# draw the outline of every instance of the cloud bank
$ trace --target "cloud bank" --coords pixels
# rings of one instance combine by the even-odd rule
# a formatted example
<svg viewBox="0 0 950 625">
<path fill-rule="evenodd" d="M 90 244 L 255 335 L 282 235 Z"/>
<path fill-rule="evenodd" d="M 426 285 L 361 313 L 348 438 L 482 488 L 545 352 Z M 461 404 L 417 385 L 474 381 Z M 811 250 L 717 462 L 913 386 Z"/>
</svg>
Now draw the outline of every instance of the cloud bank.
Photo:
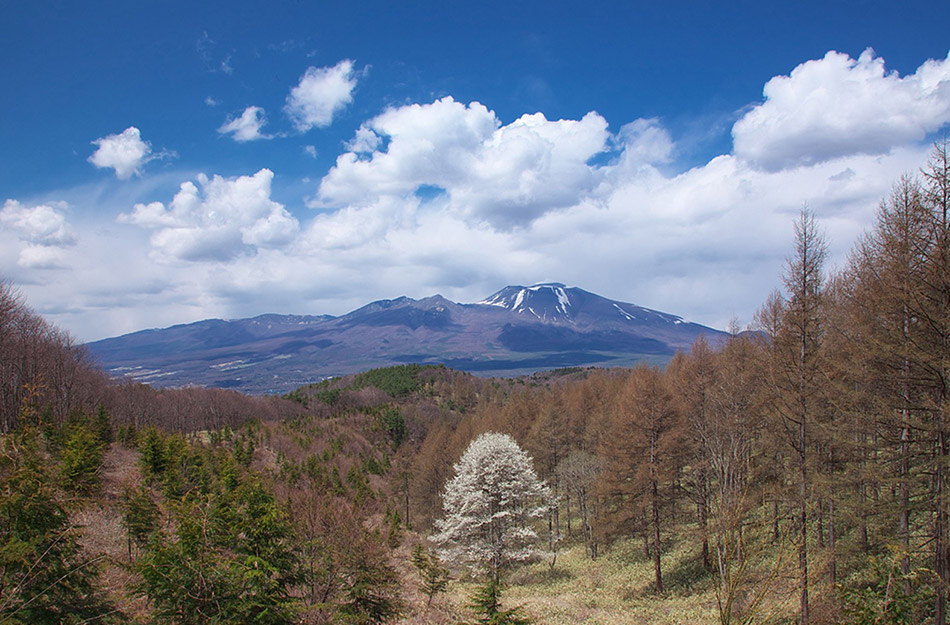
<svg viewBox="0 0 950 625">
<path fill-rule="evenodd" d="M 580 120 L 548 121 L 542 113 L 525 115 L 504 127 L 494 113 L 478 102 L 465 105 L 447 97 L 428 104 L 392 108 L 363 125 L 320 185 L 312 205 L 320 207 L 370 205 L 384 198 L 407 198 L 423 188 L 445 192 L 448 209 L 465 218 L 503 228 L 522 226 L 549 211 L 573 205 L 593 191 L 603 177 L 598 169 L 586 162 L 606 149 L 609 136 L 606 119 L 592 112 Z"/>
</svg>

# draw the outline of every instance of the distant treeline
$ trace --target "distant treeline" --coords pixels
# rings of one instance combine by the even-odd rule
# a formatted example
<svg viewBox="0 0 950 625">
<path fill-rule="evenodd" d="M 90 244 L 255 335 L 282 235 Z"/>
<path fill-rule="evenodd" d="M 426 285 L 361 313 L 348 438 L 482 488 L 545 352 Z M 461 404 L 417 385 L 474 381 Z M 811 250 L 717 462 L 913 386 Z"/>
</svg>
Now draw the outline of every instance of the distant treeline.
<svg viewBox="0 0 950 625">
<path fill-rule="evenodd" d="M 99 406 L 106 407 L 117 425 L 129 424 L 138 427 L 151 425 L 178 432 L 238 427 L 252 419 L 272 420 L 290 415 L 296 409 L 287 402 L 274 398 L 247 396 L 234 391 L 193 387 L 178 389 L 158 390 L 130 379 L 111 380 L 90 356 L 85 347 L 66 332 L 50 324 L 26 305 L 14 286 L 7 282 L 0 282 L 0 432 L 10 432 L 29 414 L 47 424 L 62 425 L 75 413 L 93 414 Z"/>
</svg>

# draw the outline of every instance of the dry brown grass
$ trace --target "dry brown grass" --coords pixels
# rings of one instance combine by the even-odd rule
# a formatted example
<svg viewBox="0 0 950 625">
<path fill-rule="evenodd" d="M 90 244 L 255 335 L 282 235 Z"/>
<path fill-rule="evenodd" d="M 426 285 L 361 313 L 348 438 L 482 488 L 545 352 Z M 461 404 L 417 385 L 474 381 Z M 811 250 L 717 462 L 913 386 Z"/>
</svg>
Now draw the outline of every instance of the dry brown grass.
<svg viewBox="0 0 950 625">
<path fill-rule="evenodd" d="M 89 556 L 97 560 L 100 573 L 100 585 L 106 592 L 108 598 L 122 613 L 131 618 L 144 618 L 147 606 L 143 598 L 130 594 L 129 589 L 136 576 L 127 568 L 129 563 L 127 533 L 122 521 L 121 499 L 125 489 L 139 482 L 138 452 L 119 444 L 112 444 L 105 455 L 100 473 L 101 484 L 94 497 L 79 509 L 71 518 L 72 523 L 81 530 L 81 544 Z"/>
<path fill-rule="evenodd" d="M 105 499 L 112 502 L 118 501 L 126 488 L 142 481 L 138 464 L 139 452 L 117 443 L 109 447 L 104 457 L 100 474 L 101 482 L 100 495 Z"/>
<path fill-rule="evenodd" d="M 653 594 L 653 564 L 642 557 L 639 545 L 620 543 L 596 560 L 590 561 L 581 545 L 562 551 L 553 570 L 544 561 L 522 567 L 510 575 L 503 597 L 504 609 L 520 605 L 536 623 L 554 625 L 582 623 L 610 625 L 702 625 L 718 623 L 715 593 L 708 578 L 688 583 L 694 555 L 686 549 L 674 548 L 663 558 L 671 588 L 662 595 Z M 415 588 L 413 572 L 400 565 L 412 612 L 399 622 L 406 625 L 428 623 L 454 623 L 471 620 L 472 614 L 465 608 L 477 583 L 462 571 L 450 585 L 448 593 L 426 612 L 421 612 L 426 600 Z M 398 551 L 395 559 L 405 561 Z"/>
</svg>

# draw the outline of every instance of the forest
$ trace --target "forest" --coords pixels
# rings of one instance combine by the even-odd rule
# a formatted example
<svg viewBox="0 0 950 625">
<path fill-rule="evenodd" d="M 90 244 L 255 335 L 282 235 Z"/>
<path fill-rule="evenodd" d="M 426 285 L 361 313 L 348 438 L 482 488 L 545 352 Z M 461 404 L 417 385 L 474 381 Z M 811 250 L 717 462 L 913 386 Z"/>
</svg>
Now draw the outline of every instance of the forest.
<svg viewBox="0 0 950 625">
<path fill-rule="evenodd" d="M 939 142 L 918 174 L 901 177 L 879 206 L 876 224 L 856 243 L 844 268 L 828 268 L 826 242 L 817 217 L 804 208 L 794 224 L 795 243 L 776 291 L 766 299 L 749 329 L 730 328 L 731 338 L 716 349 L 701 339 L 662 368 L 609 369 L 569 368 L 512 379 L 485 379 L 438 366 L 403 365 L 308 385 L 282 397 L 254 397 L 215 388 L 160 389 L 106 377 L 76 341 L 32 311 L 10 282 L 0 285 L 0 623 L 736 623 L 946 624 L 950 563 L 950 413 L 950 163 L 947 142 Z M 535 502 L 516 504 L 533 544 L 517 558 L 467 565 L 440 546 L 452 497 L 445 486 L 460 477 L 470 445 L 485 433 L 507 435 L 541 481 L 528 491 Z"/>
</svg>

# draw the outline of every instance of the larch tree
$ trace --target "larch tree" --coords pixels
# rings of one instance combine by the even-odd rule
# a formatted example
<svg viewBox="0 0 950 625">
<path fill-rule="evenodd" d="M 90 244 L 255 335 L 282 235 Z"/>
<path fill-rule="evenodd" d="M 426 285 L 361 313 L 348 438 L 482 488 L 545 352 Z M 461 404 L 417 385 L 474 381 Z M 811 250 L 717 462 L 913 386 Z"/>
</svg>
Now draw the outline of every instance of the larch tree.
<svg viewBox="0 0 950 625">
<path fill-rule="evenodd" d="M 601 468 L 600 459 L 592 453 L 581 450 L 574 450 L 558 463 L 556 470 L 559 481 L 563 488 L 565 497 L 572 498 L 577 507 L 583 538 L 591 559 L 597 559 L 597 543 L 594 535 L 592 522 L 594 513 L 593 487 Z"/>
<path fill-rule="evenodd" d="M 810 470 L 813 452 L 811 445 L 813 423 L 818 415 L 821 362 L 823 268 L 827 247 L 812 213 L 803 208 L 795 227 L 795 254 L 788 261 L 783 279 L 787 294 L 778 310 L 776 334 L 772 340 L 772 356 L 770 360 L 770 371 L 776 394 L 779 422 L 793 451 L 794 479 L 796 493 L 800 599 L 800 625 L 809 623 L 808 572 L 808 512 L 813 480 Z"/>
<path fill-rule="evenodd" d="M 556 470 L 559 464 L 568 454 L 570 439 L 570 435 L 563 405 L 557 392 L 553 391 L 554 395 L 547 401 L 541 403 L 539 412 L 532 425 L 527 441 L 528 448 L 539 470 L 540 475 L 548 485 L 552 493 L 552 505 L 549 510 L 548 519 L 548 543 L 555 560 L 561 533 L 561 524 L 560 507 L 566 496 L 560 480 L 560 475 Z"/>
<path fill-rule="evenodd" d="M 714 382 L 714 353 L 702 334 L 693 344 L 689 356 L 682 352 L 678 352 L 666 369 L 674 392 L 675 405 L 688 425 L 684 452 L 688 457 L 688 470 L 685 475 L 685 491 L 695 504 L 697 521 L 700 533 L 703 568 L 711 571 L 708 524 L 709 508 L 709 466 L 704 449 L 704 443 L 708 438 Z"/>
<path fill-rule="evenodd" d="M 935 572 L 938 576 L 934 584 L 935 602 L 935 624 L 944 625 L 947 618 L 947 587 L 950 582 L 950 547 L 948 543 L 947 487 L 948 461 L 950 457 L 950 414 L 950 303 L 950 156 L 948 152 L 948 139 L 934 145 L 928 165 L 924 171 L 925 185 L 922 199 L 925 208 L 928 239 L 925 253 L 921 324 L 925 354 L 923 359 L 926 373 L 926 406 L 931 415 L 929 424 L 932 453 L 932 509 L 933 523 L 932 534 Z"/>
<path fill-rule="evenodd" d="M 441 555 L 447 560 L 465 562 L 487 570 L 496 584 L 503 569 L 511 564 L 529 559 L 537 553 L 538 535 L 532 526 L 534 521 L 547 513 L 549 507 L 547 486 L 536 476 L 531 460 L 511 436 L 487 431 L 473 440 L 455 467 L 455 476 L 446 483 L 443 495 L 444 517 L 434 523 L 438 533 L 431 539 L 441 547 Z"/>
<path fill-rule="evenodd" d="M 785 570 L 786 534 L 779 529 L 779 516 L 775 485 L 780 478 L 776 466 L 774 450 L 767 447 L 762 416 L 762 381 L 759 368 L 761 343 L 747 336 L 734 335 L 716 355 L 709 414 L 702 435 L 702 451 L 709 471 L 710 533 L 715 555 L 715 583 L 721 624 L 758 622 L 765 605 L 778 593 Z M 768 503 L 772 504 L 772 524 L 768 523 Z M 771 503 L 765 493 L 771 493 Z"/>
<path fill-rule="evenodd" d="M 617 398 L 617 408 L 601 446 L 605 464 L 598 485 L 599 492 L 606 500 L 604 520 L 616 530 L 632 527 L 644 537 L 645 550 L 653 557 L 656 593 L 663 593 L 661 561 L 661 509 L 667 502 L 671 493 L 684 440 L 681 421 L 673 405 L 672 397 L 664 374 L 657 369 L 641 365 L 631 372 Z"/>
<path fill-rule="evenodd" d="M 911 501 L 916 488 L 912 462 L 918 442 L 922 404 L 919 385 L 914 382 L 920 377 L 921 362 L 915 347 L 915 331 L 921 258 L 917 251 L 920 241 L 925 239 L 919 183 L 904 176 L 895 187 L 890 196 L 880 207 L 876 227 L 861 243 L 851 264 L 857 283 L 853 288 L 852 307 L 859 313 L 856 317 L 860 336 L 858 343 L 864 348 L 860 354 L 868 384 L 872 386 L 879 416 L 882 443 L 889 443 L 886 457 L 894 458 L 896 482 L 898 527 L 902 554 L 899 570 L 905 579 L 904 592 L 909 594 L 912 510 Z"/>
</svg>

